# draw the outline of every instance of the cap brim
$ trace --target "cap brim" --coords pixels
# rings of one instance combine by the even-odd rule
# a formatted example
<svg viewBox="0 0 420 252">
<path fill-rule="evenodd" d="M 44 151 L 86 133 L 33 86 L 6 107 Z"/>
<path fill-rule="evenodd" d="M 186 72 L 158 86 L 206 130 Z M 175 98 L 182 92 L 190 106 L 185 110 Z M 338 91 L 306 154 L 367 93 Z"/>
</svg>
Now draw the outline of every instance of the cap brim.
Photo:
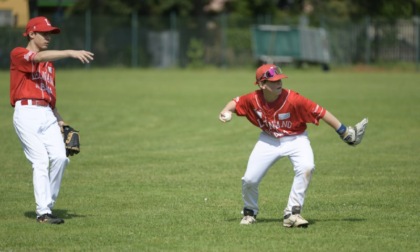
<svg viewBox="0 0 420 252">
<path fill-rule="evenodd" d="M 59 28 L 55 27 L 46 27 L 44 28 L 40 28 L 35 30 L 35 32 L 49 32 L 53 34 L 57 34 L 60 33 L 61 30 Z"/>
<path fill-rule="evenodd" d="M 282 74 L 277 74 L 279 75 L 276 75 L 272 77 L 267 79 L 268 81 L 272 82 L 277 81 L 281 79 L 288 78 L 286 75 Z"/>
<path fill-rule="evenodd" d="M 50 32 L 54 34 L 58 34 L 62 31 L 58 28 L 54 27 L 54 29 Z"/>
<path fill-rule="evenodd" d="M 286 75 L 282 74 L 277 74 L 279 75 L 276 75 L 270 78 L 264 80 L 267 80 L 271 82 L 277 81 L 281 79 L 288 78 Z M 259 82 L 257 81 L 255 82 L 253 83 L 255 84 L 259 84 Z"/>
<path fill-rule="evenodd" d="M 51 27 L 47 26 L 49 27 L 42 27 L 35 30 L 31 30 L 34 32 L 49 32 L 53 34 L 58 34 L 62 31 L 59 28 L 55 27 Z M 23 33 L 23 36 L 28 36 L 30 31 Z"/>
</svg>

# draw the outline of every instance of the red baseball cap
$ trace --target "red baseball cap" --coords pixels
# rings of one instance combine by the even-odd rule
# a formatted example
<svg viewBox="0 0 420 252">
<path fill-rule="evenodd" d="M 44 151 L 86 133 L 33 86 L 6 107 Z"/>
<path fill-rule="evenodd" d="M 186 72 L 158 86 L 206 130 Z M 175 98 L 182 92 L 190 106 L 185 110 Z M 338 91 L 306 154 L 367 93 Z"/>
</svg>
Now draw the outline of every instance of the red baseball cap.
<svg viewBox="0 0 420 252">
<path fill-rule="evenodd" d="M 265 64 L 261 66 L 256 70 L 256 80 L 255 84 L 258 84 L 260 81 L 265 80 L 266 80 L 274 82 L 284 78 L 287 78 L 287 76 L 283 74 L 282 73 L 281 69 L 277 66 L 273 64 Z"/>
<path fill-rule="evenodd" d="M 51 32 L 52 34 L 56 34 L 60 33 L 60 29 L 56 27 L 53 27 L 50 22 L 46 17 L 40 16 L 38 17 L 36 17 L 29 20 L 26 27 L 25 33 L 23 33 L 23 37 L 24 35 L 25 37 L 29 35 L 29 32 Z"/>
</svg>

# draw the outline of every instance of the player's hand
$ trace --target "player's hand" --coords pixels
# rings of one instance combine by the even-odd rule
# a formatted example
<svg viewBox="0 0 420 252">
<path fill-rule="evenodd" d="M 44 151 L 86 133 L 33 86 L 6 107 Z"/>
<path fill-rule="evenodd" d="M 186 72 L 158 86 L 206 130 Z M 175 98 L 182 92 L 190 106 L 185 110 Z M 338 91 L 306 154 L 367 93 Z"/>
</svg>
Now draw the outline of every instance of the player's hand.
<svg viewBox="0 0 420 252">
<path fill-rule="evenodd" d="M 219 115 L 219 120 L 225 123 L 225 122 L 229 122 L 232 118 L 232 112 L 228 111 L 222 111 Z"/>
<path fill-rule="evenodd" d="M 93 53 L 88 51 L 82 50 L 76 51 L 78 50 L 72 50 L 71 53 L 71 57 L 78 59 L 84 64 L 85 63 L 90 63 L 94 58 L 93 59 L 94 54 Z"/>
<path fill-rule="evenodd" d="M 340 136 L 343 141 L 352 146 L 356 146 L 356 145 L 360 144 L 365 134 L 368 122 L 368 118 L 364 118 L 363 120 L 359 122 L 353 127 L 349 126 L 350 127 L 341 126 L 340 129 L 344 128 L 343 131 L 344 131 L 342 134 L 339 129 L 338 131 L 337 129 L 337 133 L 341 133 Z"/>
<path fill-rule="evenodd" d="M 340 136 L 343 141 L 350 145 L 353 145 L 356 139 L 356 133 L 353 127 L 349 126 L 345 132 L 341 135 Z"/>
</svg>

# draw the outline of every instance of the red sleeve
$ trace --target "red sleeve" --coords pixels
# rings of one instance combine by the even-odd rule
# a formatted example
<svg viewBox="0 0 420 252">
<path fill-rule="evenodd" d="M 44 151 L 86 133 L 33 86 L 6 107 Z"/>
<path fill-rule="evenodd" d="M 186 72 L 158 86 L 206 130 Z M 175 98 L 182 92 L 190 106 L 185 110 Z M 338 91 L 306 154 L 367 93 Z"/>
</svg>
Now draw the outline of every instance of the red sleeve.
<svg viewBox="0 0 420 252">
<path fill-rule="evenodd" d="M 23 72 L 32 72 L 34 71 L 32 63 L 36 54 L 37 53 L 28 50 L 28 49 L 22 47 L 18 47 L 14 49 L 13 49 L 11 53 L 11 61 L 12 65 L 16 68 L 16 70 Z"/>
<path fill-rule="evenodd" d="M 326 110 L 321 106 L 309 99 L 303 96 L 302 96 L 298 93 L 297 92 L 295 98 L 296 104 L 296 106 L 298 110 L 302 120 L 303 121 L 307 123 L 312 123 L 316 125 L 320 124 L 319 123 L 319 120 L 323 118 L 326 112 Z"/>
<path fill-rule="evenodd" d="M 250 110 L 252 97 L 253 97 L 254 93 L 250 93 L 242 96 L 237 97 L 233 99 L 236 103 L 236 114 L 239 116 L 244 116 L 248 114 Z"/>
</svg>

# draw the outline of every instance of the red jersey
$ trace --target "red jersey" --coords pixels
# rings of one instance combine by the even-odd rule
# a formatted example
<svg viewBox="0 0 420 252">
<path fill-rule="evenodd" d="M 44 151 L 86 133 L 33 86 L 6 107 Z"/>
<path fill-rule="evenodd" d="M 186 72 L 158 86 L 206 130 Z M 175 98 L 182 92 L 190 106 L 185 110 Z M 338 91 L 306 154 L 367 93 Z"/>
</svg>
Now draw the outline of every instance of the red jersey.
<svg viewBox="0 0 420 252">
<path fill-rule="evenodd" d="M 55 108 L 56 100 L 55 75 L 55 70 L 53 64 L 50 62 L 41 62 L 37 63 L 33 61 L 36 53 L 22 47 L 17 47 L 11 51 L 10 58 L 11 58 L 10 71 L 10 103 L 14 108 L 16 100 L 27 99 L 34 99 L 45 100 L 50 104 L 51 108 Z"/>
<path fill-rule="evenodd" d="M 307 127 L 307 123 L 319 124 L 319 120 L 324 117 L 326 111 L 324 108 L 312 101 L 291 90 L 283 89 L 277 100 L 271 103 L 265 101 L 262 90 L 257 90 L 251 93 L 235 98 L 236 106 L 236 114 L 239 116 L 245 116 L 253 124 L 261 129 L 268 134 L 278 138 L 285 136 L 297 135 L 303 133 Z"/>
</svg>

